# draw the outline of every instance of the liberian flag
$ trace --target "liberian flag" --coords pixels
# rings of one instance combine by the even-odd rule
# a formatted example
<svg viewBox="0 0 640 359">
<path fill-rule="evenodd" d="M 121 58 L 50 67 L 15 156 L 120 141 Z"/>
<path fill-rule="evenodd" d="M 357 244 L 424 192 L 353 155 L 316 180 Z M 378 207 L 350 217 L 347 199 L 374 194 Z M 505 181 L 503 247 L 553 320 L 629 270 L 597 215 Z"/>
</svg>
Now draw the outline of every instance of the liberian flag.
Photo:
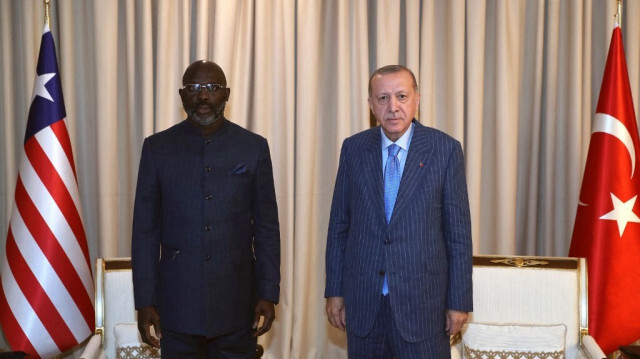
<svg viewBox="0 0 640 359">
<path fill-rule="evenodd" d="M 65 122 L 66 116 L 53 38 L 48 26 L 44 26 L 32 99 L 27 122 L 24 146 L 15 192 L 15 200 L 6 241 L 6 253 L 2 261 L 0 291 L 0 323 L 7 339 L 13 350 L 23 351 L 34 357 L 49 358 L 75 346 L 93 333 L 94 324 L 94 287 L 87 244 L 81 217 L 81 208 L 71 145 Z"/>
<path fill-rule="evenodd" d="M 637 197 L 640 192 L 640 145 L 620 28 L 616 25 L 613 32 L 594 121 L 569 256 L 588 258 L 589 322 L 589 331 L 605 353 L 610 353 L 621 347 L 640 339 L 640 204 Z"/>
</svg>

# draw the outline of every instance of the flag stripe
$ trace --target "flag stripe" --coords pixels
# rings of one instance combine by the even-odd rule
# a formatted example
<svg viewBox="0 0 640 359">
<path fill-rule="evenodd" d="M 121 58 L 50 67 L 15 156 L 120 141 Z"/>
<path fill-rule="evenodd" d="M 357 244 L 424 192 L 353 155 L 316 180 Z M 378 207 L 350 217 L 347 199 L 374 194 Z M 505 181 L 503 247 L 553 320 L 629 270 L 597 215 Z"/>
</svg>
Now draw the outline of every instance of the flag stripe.
<svg viewBox="0 0 640 359">
<path fill-rule="evenodd" d="M 38 317 L 34 315 L 33 310 L 26 298 L 24 293 L 20 290 L 18 285 L 9 265 L 8 261 L 4 261 L 2 271 L 2 286 L 5 293 L 7 303 L 7 307 L 18 324 L 21 329 L 20 331 L 10 332 L 6 330 L 4 332 L 12 345 L 12 349 L 25 351 L 31 355 L 38 353 L 41 357 L 48 353 L 55 353 L 59 349 Z M 27 341 L 32 345 L 29 346 L 23 345 Z"/>
<path fill-rule="evenodd" d="M 79 198 L 77 191 L 70 190 L 77 187 L 73 171 L 60 144 L 50 128 L 45 128 L 29 140 L 25 145 L 25 151 L 34 169 L 61 211 L 79 243 L 86 242 L 81 218 L 78 211 L 79 205 Z M 86 254 L 83 247 L 83 255 L 88 256 L 88 250 Z M 90 266 L 89 262 L 85 262 L 86 266 Z M 71 193 L 75 191 L 75 196 Z"/>
<path fill-rule="evenodd" d="M 54 141 L 52 136 L 50 143 L 58 145 L 61 150 L 65 152 L 66 156 L 66 161 L 59 161 L 62 163 L 58 165 L 57 161 L 52 161 L 58 172 L 65 175 L 61 175 L 74 202 L 76 207 L 76 212 L 78 213 L 80 232 L 78 235 L 78 240 L 86 259 L 87 265 L 90 269 L 91 265 L 89 261 L 89 251 L 82 222 L 82 215 L 79 211 L 81 205 L 79 191 L 77 184 L 77 176 L 75 166 L 73 161 L 73 157 L 70 139 L 66 127 L 65 119 L 64 119 L 53 124 L 48 128 L 58 141 Z M 44 139 L 40 139 L 38 134 L 38 140 L 45 149 L 50 146 L 43 144 Z"/>
<path fill-rule="evenodd" d="M 84 229 L 82 223 L 82 216 L 80 212 L 81 205 L 79 191 L 77 184 L 77 177 L 72 154 L 71 144 L 64 119 L 51 125 L 48 129 L 52 134 L 51 139 L 46 143 L 45 136 L 40 140 L 40 133 L 46 133 L 42 130 L 37 136 L 38 140 L 43 148 L 48 149 L 52 144 L 58 148 L 66 154 L 66 161 L 52 161 L 58 173 L 60 173 L 72 198 L 75 205 L 75 211 L 78 215 L 78 221 L 76 225 L 80 228 L 77 239 L 85 258 L 87 267 L 91 269 L 91 264 L 89 261 L 89 251 Z M 57 141 L 54 140 L 54 135 Z M 44 151 L 49 153 L 49 150 Z"/>
<path fill-rule="evenodd" d="M 45 165 L 41 163 L 34 163 L 32 167 L 30 161 L 22 161 L 21 165 L 20 174 L 24 187 L 26 191 L 24 196 L 29 197 L 36 208 L 36 212 L 45 222 L 53 237 L 47 238 L 55 238 L 64 251 L 59 252 L 71 261 L 72 266 L 81 278 L 86 291 L 91 296 L 93 296 L 93 284 L 89 266 L 87 264 L 83 253 L 78 241 L 55 200 L 45 186 L 36 172 L 35 167 Z M 25 219 L 31 217 L 23 216 Z M 30 228 L 29 221 L 27 221 Z"/>
<path fill-rule="evenodd" d="M 21 254 L 13 237 L 10 232 L 6 244 L 6 252 L 10 268 L 15 275 L 16 282 L 23 293 L 31 294 L 26 298 L 37 316 L 45 327 L 53 330 L 47 330 L 58 348 L 73 345 L 76 339 L 66 325 L 59 325 L 64 322 L 57 310 L 33 273 Z"/>
<path fill-rule="evenodd" d="M 64 189 L 68 195 L 67 199 L 71 199 L 71 203 L 78 207 L 73 209 L 76 217 L 81 218 L 77 210 L 80 205 L 78 190 L 74 171 L 66 152 L 67 151 L 59 140 L 57 135 L 51 127 L 47 127 L 32 137 L 33 142 L 29 141 L 24 145 L 28 155 L 35 155 L 42 161 L 47 161 L 48 170 L 54 171 L 53 174 L 57 174 L 60 182 L 51 183 L 51 185 L 59 185 Z M 38 148 L 39 153 L 30 153 L 28 148 Z M 64 123 L 63 119 L 57 123 Z M 43 174 L 48 175 L 46 172 L 42 171 Z"/>
<path fill-rule="evenodd" d="M 14 348 L 22 348 L 29 352 L 37 352 L 26 336 L 20 325 L 14 316 L 12 311 L 10 310 L 9 305 L 5 296 L 5 291 L 3 281 L 0 281 L 0 309 L 0 319 L 3 323 L 2 328 L 9 343 Z M 3 268 L 3 277 L 5 272 Z"/>
<path fill-rule="evenodd" d="M 29 232 L 18 210 L 12 217 L 10 226 L 12 235 L 16 238 L 21 238 L 21 241 L 16 241 L 20 254 L 29 265 L 30 271 L 34 273 L 43 273 L 37 280 L 52 302 L 64 321 L 64 325 L 68 327 L 77 341 L 80 341 L 93 330 L 85 321 L 82 314 L 76 305 L 74 301 L 55 271 L 34 239 Z"/>
<path fill-rule="evenodd" d="M 64 250 L 56 239 L 56 236 L 50 231 L 49 227 L 32 201 L 30 196 L 26 192 L 21 179 L 20 174 L 16 188 L 16 201 L 17 211 L 22 214 L 22 218 L 27 219 L 26 226 L 38 245 L 61 280 L 76 304 L 82 313 L 85 320 L 90 327 L 93 323 L 90 321 L 93 314 L 93 309 L 92 296 L 88 295 L 85 287 L 81 279 L 71 263 Z"/>
<path fill-rule="evenodd" d="M 60 145 L 66 154 L 67 162 L 71 168 L 73 175 L 74 179 L 74 183 L 77 183 L 77 175 L 73 159 L 72 148 L 71 143 L 67 129 L 66 123 L 63 119 L 59 121 L 52 124 L 49 128 L 57 138 Z M 72 193 L 74 188 L 77 191 L 77 185 L 70 187 Z M 79 204 L 79 202 L 76 203 Z"/>
</svg>

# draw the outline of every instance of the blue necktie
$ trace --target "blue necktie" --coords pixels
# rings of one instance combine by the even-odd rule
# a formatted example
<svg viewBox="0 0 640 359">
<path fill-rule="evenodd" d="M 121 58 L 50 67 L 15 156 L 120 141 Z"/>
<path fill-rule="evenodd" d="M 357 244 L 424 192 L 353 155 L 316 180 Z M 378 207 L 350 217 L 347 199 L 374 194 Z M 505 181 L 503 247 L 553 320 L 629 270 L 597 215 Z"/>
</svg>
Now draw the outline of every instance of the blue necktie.
<svg viewBox="0 0 640 359">
<path fill-rule="evenodd" d="M 385 211 L 387 223 L 389 223 L 394 207 L 401 178 L 400 169 L 400 163 L 397 156 L 400 150 L 399 146 L 395 144 L 391 144 L 388 148 L 388 157 L 386 163 L 384 177 L 384 197 Z M 388 280 L 386 272 L 385 274 L 382 291 L 382 294 L 386 296 L 388 293 Z"/>
</svg>

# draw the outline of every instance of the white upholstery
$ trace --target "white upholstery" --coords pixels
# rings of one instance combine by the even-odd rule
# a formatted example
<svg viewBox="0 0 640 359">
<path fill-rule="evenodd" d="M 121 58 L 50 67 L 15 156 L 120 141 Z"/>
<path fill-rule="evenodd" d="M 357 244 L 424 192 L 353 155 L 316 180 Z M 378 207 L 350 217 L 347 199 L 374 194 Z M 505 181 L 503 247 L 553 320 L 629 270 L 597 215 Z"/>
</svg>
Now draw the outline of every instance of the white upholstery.
<svg viewBox="0 0 640 359">
<path fill-rule="evenodd" d="M 116 350 L 119 343 L 121 351 L 121 356 L 128 358 L 159 358 L 159 350 L 152 349 L 148 344 L 143 344 L 137 329 L 137 313 L 134 302 L 131 263 L 131 258 L 117 258 L 107 259 L 100 258 L 96 259 L 95 284 L 96 291 L 95 302 L 96 329 L 94 336 L 90 339 L 80 359 L 117 359 Z M 256 349 L 256 357 L 260 358 L 264 351 L 262 346 L 258 345 Z M 153 326 L 150 334 L 155 335 Z M 120 339 L 118 344 L 116 338 Z M 130 352 L 133 347 L 133 354 Z"/>
<path fill-rule="evenodd" d="M 142 341 L 140 334 L 137 327 L 137 323 L 117 323 L 114 328 L 115 340 L 115 344 L 116 348 L 124 346 L 139 345 Z M 153 326 L 151 329 L 153 334 Z"/>
<path fill-rule="evenodd" d="M 566 328 L 566 358 L 586 357 L 581 351 L 588 350 L 587 358 L 604 358 L 605 356 L 592 338 L 587 336 L 584 346 L 581 337 L 586 336 L 588 327 L 587 290 L 587 271 L 585 259 L 571 258 L 474 256 L 473 277 L 473 290 L 474 310 L 469 318 L 469 322 L 533 325 L 547 325 L 564 324 Z M 452 349 L 452 358 L 462 357 L 462 349 L 460 343 Z"/>
<path fill-rule="evenodd" d="M 90 341 L 81 357 L 85 359 L 96 358 L 116 358 L 115 351 L 115 342 L 114 327 L 119 323 L 137 323 L 137 314 L 134 306 L 133 289 L 130 258 L 105 259 L 99 258 L 96 261 L 96 294 L 95 298 L 96 312 L 96 333 Z M 95 345 L 101 342 L 101 346 Z"/>
<path fill-rule="evenodd" d="M 552 325 L 492 324 L 469 322 L 463 340 L 463 347 L 467 346 L 472 349 L 485 351 L 490 350 L 498 350 L 524 352 L 531 351 L 558 352 L 565 352 L 566 346 L 566 326 L 563 324 Z"/>
<path fill-rule="evenodd" d="M 114 326 L 116 359 L 125 358 L 155 359 L 159 359 L 161 357 L 160 350 L 143 343 L 136 323 L 119 323 Z M 155 336 L 154 328 L 151 326 L 151 334 Z"/>
</svg>

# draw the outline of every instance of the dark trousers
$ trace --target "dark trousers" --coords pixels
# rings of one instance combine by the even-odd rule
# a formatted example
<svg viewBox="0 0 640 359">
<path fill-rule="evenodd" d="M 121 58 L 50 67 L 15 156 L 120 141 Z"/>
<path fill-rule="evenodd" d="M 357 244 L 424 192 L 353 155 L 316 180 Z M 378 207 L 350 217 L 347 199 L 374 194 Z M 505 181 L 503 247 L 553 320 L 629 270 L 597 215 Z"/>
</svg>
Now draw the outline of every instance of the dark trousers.
<svg viewBox="0 0 640 359">
<path fill-rule="evenodd" d="M 442 335 L 422 341 L 416 342 L 408 342 L 403 339 L 397 328 L 390 305 L 390 297 L 392 294 L 385 296 L 381 296 L 381 301 L 374 325 L 370 333 L 364 338 L 349 332 L 348 327 L 348 317 L 347 320 L 347 335 L 348 357 L 352 359 L 437 359 L 450 358 L 449 338 L 442 327 Z"/>
<path fill-rule="evenodd" d="M 201 336 L 178 333 L 164 328 L 162 334 L 161 347 L 162 359 L 172 359 L 186 358 L 203 359 L 255 359 L 257 340 L 253 335 L 254 332 L 250 326 L 233 332 L 212 338 L 208 338 Z"/>
</svg>

